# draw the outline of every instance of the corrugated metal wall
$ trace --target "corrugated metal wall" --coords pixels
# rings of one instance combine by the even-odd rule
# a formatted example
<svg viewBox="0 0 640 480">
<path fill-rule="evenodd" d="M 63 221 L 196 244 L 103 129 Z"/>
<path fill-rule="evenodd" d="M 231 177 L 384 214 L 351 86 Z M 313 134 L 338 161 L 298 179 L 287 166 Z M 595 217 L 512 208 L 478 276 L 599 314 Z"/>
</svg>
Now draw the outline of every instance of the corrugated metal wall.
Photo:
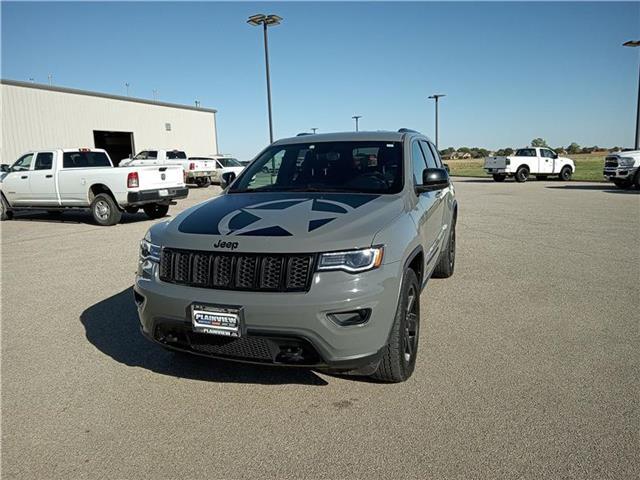
<svg viewBox="0 0 640 480">
<path fill-rule="evenodd" d="M 145 149 L 182 149 L 190 156 L 217 154 L 215 115 L 212 111 L 182 108 L 58 91 L 47 89 L 1 84 L 1 92 L 2 143 L 0 147 L 0 163 L 12 163 L 24 152 L 35 149 L 54 148 L 94 147 L 93 130 L 133 132 L 136 152 Z M 166 128 L 167 122 L 172 126 L 169 132 Z"/>
</svg>

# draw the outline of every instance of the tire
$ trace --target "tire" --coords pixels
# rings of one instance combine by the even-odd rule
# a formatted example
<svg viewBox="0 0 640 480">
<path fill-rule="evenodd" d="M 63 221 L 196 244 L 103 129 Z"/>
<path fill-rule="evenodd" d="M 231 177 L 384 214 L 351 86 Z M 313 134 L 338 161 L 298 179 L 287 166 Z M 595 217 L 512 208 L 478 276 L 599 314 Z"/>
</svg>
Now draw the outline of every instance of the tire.
<svg viewBox="0 0 640 480">
<path fill-rule="evenodd" d="M 383 382 L 394 383 L 402 382 L 408 379 L 414 371 L 418 347 L 420 311 L 420 287 L 417 276 L 413 270 L 407 269 L 403 277 L 401 292 L 395 316 L 387 345 L 382 349 L 382 357 L 376 371 L 370 377 Z"/>
<path fill-rule="evenodd" d="M 636 189 L 640 190 L 640 169 L 636 172 L 635 176 L 634 185 Z"/>
<path fill-rule="evenodd" d="M 104 193 L 99 193 L 92 202 L 90 209 L 95 222 L 99 225 L 104 226 L 109 226 L 117 224 L 120 221 L 122 214 L 112 197 L 108 194 Z"/>
<path fill-rule="evenodd" d="M 541 181 L 547 180 L 547 175 L 536 175 L 536 180 Z"/>
<path fill-rule="evenodd" d="M 500 174 L 493 174 L 493 177 L 494 181 L 498 182 L 502 182 L 506 179 L 506 175 Z"/>
<path fill-rule="evenodd" d="M 125 212 L 131 214 L 135 214 L 139 211 L 139 207 L 135 206 L 127 206 L 129 207 L 125 207 Z"/>
<path fill-rule="evenodd" d="M 151 204 L 147 204 L 143 206 L 143 210 L 148 217 L 152 219 L 156 219 L 164 217 L 168 213 L 169 205 L 166 205 L 153 203 Z"/>
<path fill-rule="evenodd" d="M 569 181 L 571 178 L 573 172 L 572 171 L 571 167 L 567 166 L 566 166 L 561 169 L 561 171 L 559 175 L 560 180 L 565 181 Z"/>
<path fill-rule="evenodd" d="M 515 180 L 520 183 L 523 183 L 527 181 L 529 177 L 529 172 L 530 174 L 528 167 L 523 166 L 523 167 L 518 168 L 515 175 Z"/>
<path fill-rule="evenodd" d="M 9 206 L 4 197 L 1 193 L 0 196 L 0 221 L 12 220 L 13 216 L 13 212 L 11 211 Z"/>
<path fill-rule="evenodd" d="M 615 186 L 621 189 L 629 189 L 632 187 L 633 183 L 630 179 L 614 179 L 613 182 Z"/>
<path fill-rule="evenodd" d="M 455 266 L 456 240 L 456 220 L 455 216 L 450 231 L 448 240 L 445 246 L 445 250 L 441 254 L 440 258 L 432 276 L 436 278 L 448 278 L 452 276 L 454 272 Z"/>
</svg>

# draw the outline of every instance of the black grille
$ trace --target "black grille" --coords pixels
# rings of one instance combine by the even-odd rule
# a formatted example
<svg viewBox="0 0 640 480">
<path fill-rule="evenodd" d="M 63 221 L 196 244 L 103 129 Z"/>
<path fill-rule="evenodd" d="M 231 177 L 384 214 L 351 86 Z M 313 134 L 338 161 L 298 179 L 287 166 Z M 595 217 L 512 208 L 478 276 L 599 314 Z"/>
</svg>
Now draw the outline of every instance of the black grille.
<svg viewBox="0 0 640 480">
<path fill-rule="evenodd" d="M 160 280 L 171 283 L 218 289 L 256 291 L 299 292 L 308 290 L 314 269 L 314 254 L 289 255 L 269 254 L 236 254 L 193 251 L 164 248 L 162 252 L 159 272 Z"/>
<path fill-rule="evenodd" d="M 189 334 L 190 340 L 191 348 L 196 351 L 216 356 L 222 356 L 235 357 L 260 361 L 271 362 L 273 357 L 269 343 L 267 339 L 259 337 L 249 337 L 230 340 L 223 338 L 214 338 L 210 335 L 206 337 L 202 335 Z"/>
<path fill-rule="evenodd" d="M 618 161 L 617 157 L 606 157 L 605 162 L 605 167 L 617 167 L 618 165 Z"/>
</svg>

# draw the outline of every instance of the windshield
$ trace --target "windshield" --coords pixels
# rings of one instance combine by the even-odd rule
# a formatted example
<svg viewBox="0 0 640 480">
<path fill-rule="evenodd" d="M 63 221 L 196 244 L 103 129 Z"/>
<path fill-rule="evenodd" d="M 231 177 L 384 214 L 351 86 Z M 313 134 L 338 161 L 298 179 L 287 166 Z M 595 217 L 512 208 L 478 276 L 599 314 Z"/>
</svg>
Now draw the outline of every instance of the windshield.
<svg viewBox="0 0 640 480">
<path fill-rule="evenodd" d="M 218 160 L 223 167 L 241 167 L 242 165 L 237 159 L 233 158 L 219 158 Z"/>
<path fill-rule="evenodd" d="M 229 193 L 248 191 L 299 191 L 373 193 L 391 194 L 400 192 L 403 186 L 402 157 L 402 148 L 399 142 L 359 141 L 355 142 L 324 142 L 273 146 L 264 151 L 243 173 L 233 185 Z"/>
</svg>

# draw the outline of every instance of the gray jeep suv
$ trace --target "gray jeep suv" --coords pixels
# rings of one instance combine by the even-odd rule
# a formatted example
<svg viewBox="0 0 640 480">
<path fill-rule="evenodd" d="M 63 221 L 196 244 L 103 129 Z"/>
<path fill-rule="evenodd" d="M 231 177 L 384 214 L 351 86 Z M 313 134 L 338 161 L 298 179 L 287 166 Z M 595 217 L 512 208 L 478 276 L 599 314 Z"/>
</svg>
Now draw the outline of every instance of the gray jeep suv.
<svg viewBox="0 0 640 480">
<path fill-rule="evenodd" d="M 370 132 L 303 135 L 278 141 L 266 147 L 221 195 L 188 209 L 171 220 L 153 225 L 141 243 L 140 259 L 134 289 L 143 335 L 169 349 L 219 358 L 258 363 L 297 366 L 373 376 L 382 381 L 397 382 L 406 380 L 414 371 L 420 327 L 420 294 L 430 276 L 449 277 L 454 270 L 457 205 L 452 184 L 432 141 L 417 132 L 403 128 L 397 132 Z"/>
</svg>

